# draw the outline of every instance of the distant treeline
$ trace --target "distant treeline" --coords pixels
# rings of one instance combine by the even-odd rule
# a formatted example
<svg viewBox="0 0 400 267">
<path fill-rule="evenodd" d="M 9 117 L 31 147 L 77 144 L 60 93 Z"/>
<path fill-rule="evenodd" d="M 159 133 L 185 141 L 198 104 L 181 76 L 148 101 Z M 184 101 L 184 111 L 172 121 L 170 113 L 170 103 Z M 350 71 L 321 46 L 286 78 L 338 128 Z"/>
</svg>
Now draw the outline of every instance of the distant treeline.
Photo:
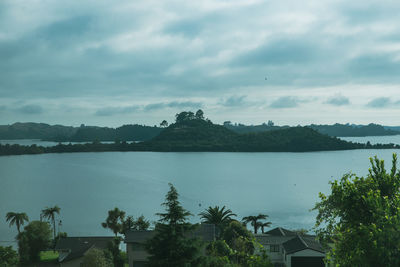
<svg viewBox="0 0 400 267">
<path fill-rule="evenodd" d="M 308 127 L 292 127 L 288 128 L 256 133 L 239 134 L 232 131 L 223 126 L 214 124 L 209 120 L 193 118 L 177 120 L 177 122 L 162 130 L 159 135 L 148 141 L 137 143 L 128 143 L 125 141 L 116 141 L 111 144 L 103 144 L 98 141 L 84 144 L 59 144 L 53 147 L 10 145 L 0 145 L 0 155 L 11 155 L 53 153 L 90 152 L 129 151 L 161 151 L 165 152 L 202 151 L 241 152 L 296 152 L 319 151 L 361 149 L 389 149 L 393 148 L 400 149 L 400 146 L 392 144 L 378 145 L 352 143 L 322 134 Z"/>
<path fill-rule="evenodd" d="M 39 139 L 47 141 L 64 142 L 81 142 L 104 141 L 113 141 L 117 140 L 126 141 L 141 141 L 150 140 L 161 132 L 162 128 L 153 126 L 154 127 L 134 124 L 136 125 L 126 125 L 116 128 L 89 126 L 84 126 L 76 127 L 57 125 L 50 125 L 42 123 L 15 123 L 11 125 L 4 125 L 0 126 L 0 139 Z"/>
<path fill-rule="evenodd" d="M 333 125 L 318 125 L 312 124 L 307 126 L 319 132 L 330 136 L 341 137 L 353 137 L 376 136 L 399 135 L 400 131 L 397 131 L 397 127 L 391 127 L 382 126 L 377 124 L 361 125 L 339 124 L 338 123 Z M 266 124 L 250 126 L 241 124 L 234 125 L 229 123 L 225 123 L 224 126 L 229 129 L 238 133 L 244 133 L 259 132 L 290 128 L 290 126 L 276 126 L 272 124 Z"/>
<path fill-rule="evenodd" d="M 313 124 L 309 126 L 314 129 L 323 134 L 326 134 L 331 136 L 350 137 L 376 136 L 399 135 L 400 132 L 391 129 L 387 129 L 383 126 L 376 124 L 371 124 L 364 126 L 360 126 L 345 124 L 323 125 L 317 125 Z"/>
<path fill-rule="evenodd" d="M 39 139 L 47 141 L 64 142 L 82 142 L 105 141 L 145 141 L 150 140 L 160 134 L 160 132 L 169 124 L 165 121 L 161 124 L 165 127 L 138 125 L 124 125 L 117 128 L 90 126 L 75 127 L 58 125 L 50 125 L 42 123 L 15 123 L 11 125 L 4 125 L 0 126 L 0 139 Z M 350 136 L 374 136 L 395 135 L 400 134 L 400 131 L 396 131 L 398 127 L 391 127 L 374 124 L 370 124 L 365 126 L 361 125 L 340 124 L 328 125 L 312 125 L 307 126 L 323 134 L 339 137 Z M 290 126 L 275 126 L 271 120 L 268 124 L 256 125 L 231 124 L 230 122 L 225 122 L 223 126 L 232 131 L 239 134 L 263 132 L 290 128 Z"/>
</svg>

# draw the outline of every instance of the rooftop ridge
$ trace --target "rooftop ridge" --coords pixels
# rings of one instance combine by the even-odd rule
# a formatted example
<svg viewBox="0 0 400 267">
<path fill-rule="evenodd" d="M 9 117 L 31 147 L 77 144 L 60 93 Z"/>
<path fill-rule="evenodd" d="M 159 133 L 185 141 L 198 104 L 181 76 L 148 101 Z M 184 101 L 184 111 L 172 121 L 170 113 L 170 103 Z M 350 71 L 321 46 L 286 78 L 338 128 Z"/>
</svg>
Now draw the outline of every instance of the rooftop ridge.
<svg viewBox="0 0 400 267">
<path fill-rule="evenodd" d="M 282 228 L 280 227 L 278 227 L 279 231 L 281 232 L 283 236 L 287 236 L 286 235 Z"/>
<path fill-rule="evenodd" d="M 298 233 L 297 236 L 300 240 L 306 247 L 306 248 L 310 248 L 306 242 L 304 240 Z"/>
</svg>

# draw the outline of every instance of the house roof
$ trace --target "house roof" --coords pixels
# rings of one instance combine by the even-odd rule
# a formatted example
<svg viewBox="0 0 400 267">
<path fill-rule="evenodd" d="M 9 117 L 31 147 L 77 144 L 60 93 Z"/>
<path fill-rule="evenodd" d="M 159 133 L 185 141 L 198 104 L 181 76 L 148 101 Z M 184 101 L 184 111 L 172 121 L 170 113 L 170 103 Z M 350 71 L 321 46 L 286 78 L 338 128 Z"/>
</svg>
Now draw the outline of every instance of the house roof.
<svg viewBox="0 0 400 267">
<path fill-rule="evenodd" d="M 288 230 L 284 228 L 281 227 L 277 227 L 269 231 L 265 232 L 265 234 L 276 236 L 296 236 L 297 234 L 296 232 Z"/>
<path fill-rule="evenodd" d="M 262 245 L 264 246 L 266 245 L 270 245 L 274 244 L 277 245 L 282 244 L 287 241 L 294 238 L 292 237 L 294 236 L 277 236 L 261 234 L 256 234 L 258 235 L 255 235 L 256 240 Z"/>
<path fill-rule="evenodd" d="M 106 249 L 110 241 L 111 241 L 115 238 L 111 236 L 112 237 L 68 237 L 59 239 L 56 245 L 55 249 L 61 251 L 68 251 L 67 257 L 59 258 L 59 262 L 63 262 L 67 261 L 84 256 L 84 255 L 90 248 L 94 247 L 100 249 Z"/>
<path fill-rule="evenodd" d="M 286 242 L 282 244 L 287 254 L 291 254 L 305 249 L 309 249 L 317 251 L 323 253 L 325 253 L 320 243 L 312 236 L 305 236 L 297 235 L 297 236 Z"/>
<path fill-rule="evenodd" d="M 195 230 L 187 234 L 188 238 L 192 238 L 194 237 L 202 239 L 204 241 L 211 241 L 215 240 L 215 225 L 211 224 L 200 224 Z M 125 243 L 139 243 L 143 244 L 144 243 L 155 235 L 155 231 L 153 230 L 147 230 L 143 231 L 137 230 L 128 230 L 125 234 Z"/>
<path fill-rule="evenodd" d="M 129 230 L 125 232 L 125 238 L 124 242 L 127 243 L 144 243 L 148 240 L 154 236 L 155 232 L 154 230 Z"/>
</svg>

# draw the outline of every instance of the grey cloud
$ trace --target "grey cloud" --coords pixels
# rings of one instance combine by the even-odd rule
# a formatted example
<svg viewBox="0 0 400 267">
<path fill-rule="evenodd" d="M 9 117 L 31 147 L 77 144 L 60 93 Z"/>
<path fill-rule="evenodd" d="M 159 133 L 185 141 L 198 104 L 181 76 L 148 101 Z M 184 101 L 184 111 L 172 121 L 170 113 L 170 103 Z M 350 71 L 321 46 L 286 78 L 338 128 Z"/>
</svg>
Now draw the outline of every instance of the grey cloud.
<svg viewBox="0 0 400 267">
<path fill-rule="evenodd" d="M 172 34 L 181 34 L 188 37 L 193 37 L 199 34 L 202 30 L 204 26 L 204 21 L 198 20 L 182 20 L 170 24 L 168 25 L 163 29 L 165 33 Z"/>
<path fill-rule="evenodd" d="M 200 108 L 204 105 L 200 102 L 186 101 L 173 101 L 169 102 L 162 102 L 150 104 L 143 106 L 135 105 L 124 107 L 107 107 L 99 109 L 95 112 L 95 116 L 111 116 L 121 114 L 127 114 L 132 113 L 138 111 L 151 111 L 168 108 L 175 108 L 179 109 L 190 108 Z"/>
<path fill-rule="evenodd" d="M 96 117 L 97 116 L 111 116 L 119 114 L 125 114 L 134 112 L 140 109 L 139 108 L 139 107 L 134 105 L 133 106 L 123 107 L 107 107 L 99 109 L 95 112 Z"/>
<path fill-rule="evenodd" d="M 353 59 L 349 62 L 348 67 L 349 72 L 353 75 L 359 78 L 367 80 L 380 80 L 383 78 L 392 77 L 398 80 L 400 76 L 400 62 L 394 60 L 394 54 L 377 54 L 363 55 Z"/>
<path fill-rule="evenodd" d="M 274 108 L 293 108 L 298 106 L 301 101 L 296 97 L 290 96 L 284 96 L 286 97 L 281 97 L 272 102 L 269 106 L 269 107 Z"/>
<path fill-rule="evenodd" d="M 36 38 L 46 41 L 47 44 L 55 45 L 59 47 L 68 45 L 72 42 L 77 42 L 79 38 L 86 39 L 88 38 L 87 34 L 91 34 L 90 30 L 90 26 L 93 19 L 91 16 L 79 16 L 77 17 L 71 17 L 67 19 L 53 23 L 49 25 L 43 27 L 37 30 L 36 34 Z"/>
<path fill-rule="evenodd" d="M 200 108 L 204 105 L 203 104 L 199 102 L 185 101 L 180 102 L 178 101 L 174 101 L 170 102 L 163 102 L 159 103 L 149 104 L 144 107 L 144 110 L 148 111 L 150 110 L 154 110 L 168 108 L 177 108 L 181 109 L 186 108 Z"/>
<path fill-rule="evenodd" d="M 225 99 L 220 100 L 219 102 L 222 106 L 229 107 L 239 107 L 248 105 L 247 101 L 245 100 L 246 96 L 231 96 Z"/>
<path fill-rule="evenodd" d="M 17 112 L 25 114 L 39 114 L 43 113 L 43 108 L 41 106 L 35 105 L 25 105 L 15 109 Z"/>
<path fill-rule="evenodd" d="M 316 58 L 319 48 L 314 44 L 308 42 L 302 39 L 280 39 L 259 47 L 255 49 L 238 56 L 238 57 L 233 60 L 234 65 L 272 65 L 289 64 L 293 63 L 296 64 L 305 63 L 310 61 Z"/>
<path fill-rule="evenodd" d="M 386 97 L 380 97 L 372 100 L 367 104 L 368 107 L 377 108 L 384 108 L 390 105 L 391 103 L 390 98 Z"/>
<path fill-rule="evenodd" d="M 340 106 L 349 105 L 350 103 L 349 99 L 346 97 L 339 95 L 335 95 L 337 96 L 330 97 L 325 103 L 336 106 Z"/>
</svg>

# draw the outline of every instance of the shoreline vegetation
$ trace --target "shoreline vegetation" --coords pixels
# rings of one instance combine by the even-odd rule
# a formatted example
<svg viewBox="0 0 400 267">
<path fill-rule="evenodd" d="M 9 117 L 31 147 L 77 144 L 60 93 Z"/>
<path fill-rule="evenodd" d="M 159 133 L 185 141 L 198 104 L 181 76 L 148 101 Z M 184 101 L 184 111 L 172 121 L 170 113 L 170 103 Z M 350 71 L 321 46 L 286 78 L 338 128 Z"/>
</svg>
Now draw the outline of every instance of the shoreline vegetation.
<svg viewBox="0 0 400 267">
<path fill-rule="evenodd" d="M 6 144 L 0 146 L 0 155 L 11 155 L 57 153 L 90 152 L 144 151 L 155 152 L 306 152 L 363 149 L 400 149 L 400 145 L 390 144 L 364 144 L 348 142 L 319 132 L 311 127 L 288 127 L 265 131 L 242 133 L 235 132 L 227 127 L 220 125 L 214 124 L 208 119 L 204 118 L 202 110 L 200 110 L 195 113 L 191 112 L 181 112 L 176 115 L 176 122 L 168 126 L 165 120 L 163 123 L 164 128 L 154 127 L 160 130 L 159 134 L 146 141 L 135 143 L 129 143 L 125 141 L 116 140 L 111 144 L 107 144 L 101 143 L 98 139 L 89 143 L 81 144 L 59 144 L 55 146 L 47 147 L 34 145 L 26 146 L 16 144 L 12 145 Z"/>
<path fill-rule="evenodd" d="M 168 122 L 164 120 L 161 124 L 152 126 L 133 124 L 120 126 L 116 128 L 92 126 L 87 126 L 83 124 L 79 127 L 66 126 L 60 125 L 51 125 L 43 123 L 22 123 L 18 122 L 10 125 L 0 125 L 0 140 L 35 139 L 39 139 L 43 141 L 60 142 L 92 142 L 96 140 L 103 142 L 114 142 L 115 140 L 128 141 L 148 141 L 159 135 L 168 125 Z M 400 127 L 390 126 L 384 126 L 372 123 L 367 125 L 343 124 L 336 123 L 332 125 L 319 125 L 313 124 L 304 126 L 313 129 L 320 133 L 333 137 L 354 137 L 383 136 L 400 135 Z M 280 126 L 276 125 L 271 121 L 258 125 L 246 125 L 229 121 L 225 121 L 222 126 L 238 134 L 255 133 L 287 129 L 293 127 L 286 125 Z"/>
</svg>

